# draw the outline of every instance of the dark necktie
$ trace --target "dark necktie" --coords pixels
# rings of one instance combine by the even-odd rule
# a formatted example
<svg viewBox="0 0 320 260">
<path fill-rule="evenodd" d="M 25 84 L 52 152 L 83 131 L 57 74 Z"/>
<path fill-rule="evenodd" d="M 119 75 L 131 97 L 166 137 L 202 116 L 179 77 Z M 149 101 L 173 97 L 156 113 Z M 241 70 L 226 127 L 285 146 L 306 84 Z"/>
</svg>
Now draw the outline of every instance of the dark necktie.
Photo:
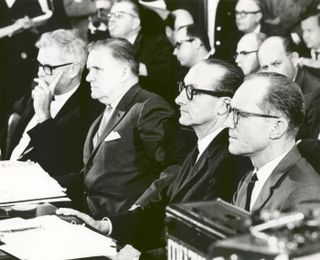
<svg viewBox="0 0 320 260">
<path fill-rule="evenodd" d="M 320 52 L 318 51 L 313 52 L 315 53 L 315 60 L 318 60 L 319 58 L 319 56 Z"/>
<path fill-rule="evenodd" d="M 194 166 L 196 163 L 199 153 L 198 147 L 196 147 L 194 153 L 192 157 L 192 164 L 190 165 Z"/>
<path fill-rule="evenodd" d="M 247 190 L 247 195 L 246 199 L 245 210 L 250 211 L 250 207 L 252 192 L 255 185 L 255 183 L 258 179 L 256 174 L 255 172 L 252 176 L 252 177 L 248 185 Z"/>
</svg>

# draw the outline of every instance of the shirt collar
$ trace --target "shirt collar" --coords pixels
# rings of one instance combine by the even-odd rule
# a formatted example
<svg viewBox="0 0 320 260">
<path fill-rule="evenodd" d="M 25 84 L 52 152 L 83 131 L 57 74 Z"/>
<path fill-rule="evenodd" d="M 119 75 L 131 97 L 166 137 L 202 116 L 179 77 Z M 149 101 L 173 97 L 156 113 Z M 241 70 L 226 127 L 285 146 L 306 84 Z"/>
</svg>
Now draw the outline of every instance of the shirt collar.
<svg viewBox="0 0 320 260">
<path fill-rule="evenodd" d="M 135 41 L 139 33 L 139 32 L 136 33 L 127 38 L 128 41 L 132 44 L 134 44 Z"/>
<path fill-rule="evenodd" d="M 64 102 L 62 101 L 66 102 L 76 91 L 79 87 L 80 84 L 78 85 L 72 89 L 65 93 L 58 95 L 54 95 L 54 100 L 58 101 L 59 102 Z"/>
<path fill-rule="evenodd" d="M 254 169 L 254 173 L 256 173 L 259 182 L 263 182 L 264 183 L 268 178 L 280 162 L 286 155 L 291 149 L 290 147 L 290 149 L 280 155 L 274 159 L 263 166 L 258 170 L 256 169 Z"/>
<path fill-rule="evenodd" d="M 224 128 L 225 127 L 222 127 L 210 133 L 206 136 L 203 138 L 198 140 L 197 144 L 199 152 L 199 156 L 197 157 L 201 157 L 200 156 L 209 145 L 212 141 Z"/>
</svg>

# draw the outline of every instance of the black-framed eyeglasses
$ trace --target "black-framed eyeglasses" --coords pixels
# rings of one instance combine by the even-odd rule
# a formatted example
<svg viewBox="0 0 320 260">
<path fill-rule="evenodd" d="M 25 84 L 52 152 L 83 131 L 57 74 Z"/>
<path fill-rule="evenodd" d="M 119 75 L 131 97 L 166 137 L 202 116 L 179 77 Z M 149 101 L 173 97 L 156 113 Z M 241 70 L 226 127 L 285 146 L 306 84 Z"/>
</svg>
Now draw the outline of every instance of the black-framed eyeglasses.
<svg viewBox="0 0 320 260">
<path fill-rule="evenodd" d="M 176 49 L 180 49 L 181 46 L 183 42 L 192 42 L 196 39 L 193 38 L 188 39 L 179 41 L 176 41 L 174 48 Z"/>
<path fill-rule="evenodd" d="M 236 52 L 234 56 L 234 60 L 235 59 L 239 56 L 241 55 L 242 56 L 247 56 L 247 55 L 252 53 L 256 53 L 259 51 L 257 50 L 253 50 L 251 51 L 244 51 Z"/>
<path fill-rule="evenodd" d="M 124 18 L 123 17 L 124 15 L 128 15 L 132 17 L 137 18 L 137 15 L 132 14 L 128 12 L 123 11 L 119 11 L 117 12 L 111 12 L 107 14 L 107 17 L 109 20 L 113 18 L 118 19 Z"/>
<path fill-rule="evenodd" d="M 42 68 L 44 72 L 48 75 L 52 75 L 53 70 L 58 68 L 67 66 L 72 64 L 74 63 L 68 63 L 57 65 L 52 65 L 44 64 L 40 63 L 37 59 L 36 61 L 37 65 Z"/>
<path fill-rule="evenodd" d="M 243 118 L 250 117 L 257 117 L 270 118 L 274 118 L 279 119 L 280 117 L 278 116 L 265 114 L 259 113 L 248 112 L 244 111 L 231 107 L 231 105 L 230 104 L 226 104 L 228 115 L 232 114 L 232 116 L 233 122 L 235 126 L 237 125 L 241 117 L 245 117 Z"/>
<path fill-rule="evenodd" d="M 258 10 L 254 11 L 235 11 L 235 15 L 238 16 L 242 17 L 243 18 L 249 15 L 250 14 L 256 14 L 260 12 L 261 12 L 261 10 Z"/>
<path fill-rule="evenodd" d="M 184 90 L 185 90 L 187 98 L 191 101 L 193 98 L 193 96 L 199 94 L 199 93 L 204 94 L 205 94 L 217 97 L 223 97 L 227 96 L 229 97 L 233 95 L 229 92 L 223 91 L 213 91 L 195 88 L 195 85 L 191 84 L 187 85 L 182 81 L 181 81 L 179 82 L 178 83 L 178 88 L 180 93 Z"/>
</svg>

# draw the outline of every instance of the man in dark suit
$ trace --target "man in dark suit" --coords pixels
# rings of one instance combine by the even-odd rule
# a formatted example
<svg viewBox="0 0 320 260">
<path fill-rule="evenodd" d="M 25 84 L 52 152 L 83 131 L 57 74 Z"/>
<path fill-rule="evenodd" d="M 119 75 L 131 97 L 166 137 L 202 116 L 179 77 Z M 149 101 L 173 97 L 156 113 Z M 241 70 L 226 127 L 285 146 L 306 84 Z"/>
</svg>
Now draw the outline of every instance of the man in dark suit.
<svg viewBox="0 0 320 260">
<path fill-rule="evenodd" d="M 162 246 L 160 239 L 164 226 L 165 208 L 168 204 L 203 200 L 221 197 L 229 201 L 239 179 L 248 168 L 247 161 L 231 155 L 228 151 L 227 133 L 224 124 L 227 117 L 226 103 L 230 102 L 230 98 L 243 80 L 243 74 L 239 68 L 219 60 L 209 59 L 200 62 L 191 68 L 180 87 L 180 93 L 176 100 L 181 112 L 179 122 L 183 125 L 193 127 L 199 140 L 197 145 L 186 159 L 175 180 L 161 190 L 158 198 L 145 205 L 123 214 L 111 217 L 112 227 L 112 236 L 122 243 L 131 243 L 140 250 Z M 56 212 L 62 214 L 75 214 L 99 230 L 108 234 L 110 230 L 109 221 L 96 221 L 82 213 L 67 209 Z M 125 251 L 121 253 L 131 255 L 136 253 L 132 247 L 129 253 Z"/>
<path fill-rule="evenodd" d="M 273 36 L 266 39 L 259 48 L 258 56 L 261 68 L 262 71 L 275 72 L 285 75 L 291 80 L 297 83 L 300 87 L 304 96 L 305 100 L 306 113 L 305 120 L 298 135 L 298 138 L 315 138 L 319 135 L 318 128 L 319 130 L 320 121 L 312 121 L 317 118 L 314 108 L 312 104 L 316 102 L 317 104 L 317 97 L 320 90 L 320 77 L 313 73 L 308 69 L 298 66 L 299 56 L 297 52 L 293 51 L 292 47 L 286 38 L 278 36 Z"/>
<path fill-rule="evenodd" d="M 229 129 L 229 151 L 233 154 L 246 156 L 250 158 L 255 169 L 242 180 L 233 201 L 235 205 L 250 211 L 265 209 L 272 211 L 277 210 L 283 212 L 300 211 L 309 210 L 320 206 L 320 177 L 312 167 L 300 154 L 295 144 L 295 140 L 299 126 L 303 121 L 304 110 L 303 97 L 299 86 L 284 76 L 277 73 L 257 73 L 248 77 L 236 92 L 229 107 L 230 116 L 227 122 Z"/>
<path fill-rule="evenodd" d="M 170 179 L 174 177 L 180 166 L 182 159 L 177 148 L 178 123 L 176 114 L 172 107 L 162 98 L 141 88 L 138 83 L 138 65 L 132 56 L 133 47 L 126 39 L 114 38 L 90 44 L 87 65 L 89 72 L 86 78 L 91 84 L 91 96 L 107 107 L 92 125 L 88 133 L 84 148 L 84 180 L 87 210 L 95 217 L 116 214 L 128 210 L 144 191 L 157 179 L 157 185 L 161 187 Z M 146 200 L 150 197 L 146 196 Z"/>
<path fill-rule="evenodd" d="M 172 45 L 164 35 L 155 35 L 144 33 L 143 28 L 143 22 L 148 23 L 148 21 L 142 21 L 140 16 L 141 12 L 140 6 L 132 0 L 123 0 L 115 2 L 110 11 L 110 17 L 108 25 L 109 32 L 111 37 L 116 37 L 125 38 L 134 45 L 134 56 L 139 64 L 139 83 L 141 87 L 158 94 L 163 97 L 168 101 L 173 103 L 175 95 L 176 79 L 176 62 L 172 53 L 173 51 Z"/>
<path fill-rule="evenodd" d="M 81 83 L 81 79 L 87 56 L 84 42 L 72 31 L 62 29 L 43 34 L 37 44 L 39 49 L 37 60 L 39 67 L 38 72 L 37 84 L 30 94 L 25 96 L 15 103 L 12 114 L 9 119 L 7 134 L 3 141 L 2 147 L 3 159 L 20 160 L 31 160 L 39 163 L 51 176 L 63 175 L 72 171 L 80 171 L 82 164 L 82 150 L 87 132 L 93 120 L 98 114 L 98 106 L 91 100 L 88 88 L 85 84 Z"/>
</svg>

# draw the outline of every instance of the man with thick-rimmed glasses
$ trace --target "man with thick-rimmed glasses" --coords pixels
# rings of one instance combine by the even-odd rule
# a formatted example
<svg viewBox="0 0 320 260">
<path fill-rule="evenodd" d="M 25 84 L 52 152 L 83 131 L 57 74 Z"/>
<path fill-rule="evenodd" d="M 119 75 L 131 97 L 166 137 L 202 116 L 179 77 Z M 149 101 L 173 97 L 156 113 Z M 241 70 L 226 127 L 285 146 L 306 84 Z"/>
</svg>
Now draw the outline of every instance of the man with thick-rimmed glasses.
<svg viewBox="0 0 320 260">
<path fill-rule="evenodd" d="M 246 159 L 231 155 L 228 151 L 228 134 L 223 125 L 228 116 L 226 103 L 230 103 L 231 97 L 243 80 L 243 74 L 239 68 L 223 61 L 212 59 L 206 59 L 192 67 L 179 87 L 180 93 L 175 102 L 180 106 L 180 124 L 192 127 L 196 133 L 198 138 L 197 145 L 185 160 L 182 167 L 174 181 L 162 189 L 157 200 L 124 214 L 113 217 L 109 220 L 97 221 L 84 214 L 68 209 L 61 209 L 57 213 L 68 215 L 76 215 L 97 229 L 117 239 L 121 243 L 130 243 L 140 251 L 165 246 L 160 238 L 164 230 L 165 207 L 171 203 L 180 203 L 212 199 L 218 197 L 230 201 L 239 179 L 248 169 L 250 165 Z M 120 253 L 118 259 L 139 259 L 134 257 L 141 253 L 127 245 Z M 151 259 L 144 255 L 145 259 Z M 110 220 L 113 225 L 111 229 Z"/>
<path fill-rule="evenodd" d="M 235 205 L 250 211 L 268 210 L 285 212 L 311 210 L 320 206 L 320 177 L 312 167 L 301 155 L 296 147 L 295 140 L 299 127 L 303 121 L 304 113 L 304 103 L 302 94 L 298 85 L 286 77 L 277 73 L 259 73 L 248 76 L 244 82 L 236 92 L 228 106 L 229 116 L 226 125 L 229 129 L 229 150 L 232 154 L 245 156 L 250 158 L 254 167 L 254 171 L 249 173 L 241 182 L 235 195 L 233 201 Z"/>
<path fill-rule="evenodd" d="M 47 172 L 53 176 L 79 171 L 82 166 L 82 152 L 86 134 L 90 125 L 100 111 L 97 104 L 91 99 L 88 86 L 81 82 L 82 74 L 86 63 L 87 55 L 84 43 L 75 32 L 68 30 L 58 30 L 43 34 L 36 45 L 39 50 L 37 57 L 38 71 L 37 78 L 34 79 L 36 85 L 30 94 L 17 101 L 13 109 L 13 113 L 10 118 L 5 147 L 2 151 L 3 159 L 18 160 L 31 160 L 39 163 Z"/>
</svg>

